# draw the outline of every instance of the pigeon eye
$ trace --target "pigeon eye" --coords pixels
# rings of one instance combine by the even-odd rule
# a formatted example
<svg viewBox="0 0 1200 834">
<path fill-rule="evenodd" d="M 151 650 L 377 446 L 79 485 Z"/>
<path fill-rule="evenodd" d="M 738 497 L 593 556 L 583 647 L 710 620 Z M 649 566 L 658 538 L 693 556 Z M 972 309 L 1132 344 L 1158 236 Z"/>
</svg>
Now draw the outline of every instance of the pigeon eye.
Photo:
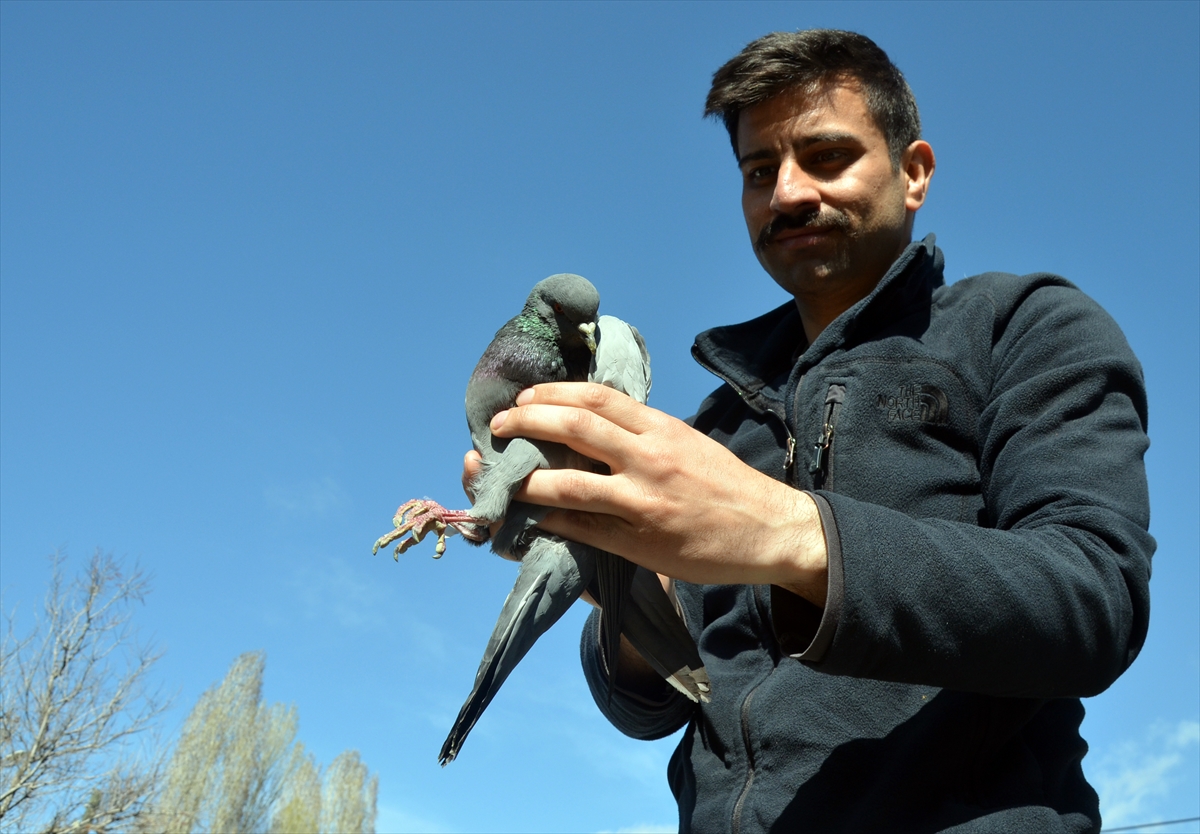
<svg viewBox="0 0 1200 834">
<path fill-rule="evenodd" d="M 563 306 L 559 303 L 554 303 L 553 307 L 556 313 L 560 314 L 560 315 L 564 313 Z"/>
</svg>

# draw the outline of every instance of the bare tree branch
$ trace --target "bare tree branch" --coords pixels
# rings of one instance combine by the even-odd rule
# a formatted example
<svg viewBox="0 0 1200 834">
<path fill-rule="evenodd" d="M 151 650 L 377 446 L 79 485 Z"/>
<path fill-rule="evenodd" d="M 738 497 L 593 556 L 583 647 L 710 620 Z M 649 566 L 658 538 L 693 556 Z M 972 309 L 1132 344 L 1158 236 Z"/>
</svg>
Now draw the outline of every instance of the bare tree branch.
<svg viewBox="0 0 1200 834">
<path fill-rule="evenodd" d="M 154 754 L 138 755 L 134 737 L 150 728 L 168 704 L 156 692 L 147 691 L 148 672 L 162 655 L 153 647 L 139 643 L 130 622 L 132 603 L 143 601 L 150 585 L 138 569 L 126 576 L 112 556 L 96 552 L 83 575 L 68 583 L 63 580 L 64 555 L 51 556 L 52 574 L 42 613 L 24 635 L 18 636 L 16 610 L 5 610 L 5 629 L 0 652 L 0 830 L 60 832 L 102 831 L 131 824 L 142 812 L 155 790 L 163 761 Z"/>
</svg>

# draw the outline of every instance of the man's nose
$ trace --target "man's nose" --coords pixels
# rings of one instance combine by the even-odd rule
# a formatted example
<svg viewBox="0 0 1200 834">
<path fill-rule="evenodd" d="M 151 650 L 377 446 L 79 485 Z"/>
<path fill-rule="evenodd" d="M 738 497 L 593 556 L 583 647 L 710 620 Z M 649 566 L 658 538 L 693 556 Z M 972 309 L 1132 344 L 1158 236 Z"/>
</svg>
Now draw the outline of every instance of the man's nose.
<svg viewBox="0 0 1200 834">
<path fill-rule="evenodd" d="M 820 207 L 821 197 L 814 181 L 794 159 L 783 159 L 780 164 L 771 203 L 772 211 L 781 214 L 794 214 L 801 211 Z"/>
</svg>

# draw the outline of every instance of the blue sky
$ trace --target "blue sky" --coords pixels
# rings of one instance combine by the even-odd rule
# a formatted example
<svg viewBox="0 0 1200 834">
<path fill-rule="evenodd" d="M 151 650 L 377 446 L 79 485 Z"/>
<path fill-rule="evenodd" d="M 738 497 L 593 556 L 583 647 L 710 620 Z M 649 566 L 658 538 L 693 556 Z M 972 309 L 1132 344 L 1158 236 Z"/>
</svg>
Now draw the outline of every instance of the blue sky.
<svg viewBox="0 0 1200 834">
<path fill-rule="evenodd" d="M 156 586 L 136 622 L 168 651 L 156 674 L 179 698 L 169 726 L 247 649 L 268 652 L 266 697 L 298 705 L 302 739 L 324 762 L 353 747 L 380 776 L 380 831 L 671 831 L 676 817 L 664 773 L 675 739 L 648 744 L 622 738 L 594 709 L 577 665 L 578 607 L 538 643 L 476 727 L 457 762 L 441 770 L 435 755 L 467 691 L 514 566 L 455 540 L 440 562 L 427 544 L 394 561 L 369 549 L 402 499 L 425 494 L 459 504 L 465 382 L 484 345 L 540 277 L 571 270 L 595 281 L 607 311 L 639 326 L 654 358 L 653 406 L 686 417 L 715 383 L 688 355 L 696 331 L 752 317 L 786 300 L 753 259 L 739 211 L 739 182 L 723 129 L 699 118 L 711 72 L 753 38 L 772 30 L 822 26 L 860 30 L 885 47 L 914 87 L 939 165 L 916 233 L 937 233 L 951 280 L 987 270 L 1060 272 L 1111 311 L 1144 364 L 1150 396 L 1152 531 L 1157 538 L 1150 637 L 1139 660 L 1109 691 L 1087 702 L 1088 772 L 1102 793 L 1108 826 L 1200 815 L 1200 642 L 1198 556 L 1200 368 L 1200 3 L 822 4 L 218 4 L 4 3 L 0 12 L 0 558 L 5 607 L 35 603 L 49 574 L 45 555 L 64 547 L 78 566 L 98 546 L 147 568 Z"/>
</svg>

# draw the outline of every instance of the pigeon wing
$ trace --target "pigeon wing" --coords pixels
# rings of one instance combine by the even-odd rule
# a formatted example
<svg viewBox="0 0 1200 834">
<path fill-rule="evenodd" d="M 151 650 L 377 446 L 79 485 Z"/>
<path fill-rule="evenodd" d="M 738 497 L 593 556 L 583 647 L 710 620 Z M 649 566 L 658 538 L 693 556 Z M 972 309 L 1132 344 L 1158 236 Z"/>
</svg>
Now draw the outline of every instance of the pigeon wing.
<svg viewBox="0 0 1200 834">
<path fill-rule="evenodd" d="M 643 338 L 635 327 L 615 317 L 605 315 L 598 318 L 596 348 L 588 380 L 606 385 L 624 393 L 641 403 L 646 403 L 651 386 L 650 357 Z"/>
</svg>

